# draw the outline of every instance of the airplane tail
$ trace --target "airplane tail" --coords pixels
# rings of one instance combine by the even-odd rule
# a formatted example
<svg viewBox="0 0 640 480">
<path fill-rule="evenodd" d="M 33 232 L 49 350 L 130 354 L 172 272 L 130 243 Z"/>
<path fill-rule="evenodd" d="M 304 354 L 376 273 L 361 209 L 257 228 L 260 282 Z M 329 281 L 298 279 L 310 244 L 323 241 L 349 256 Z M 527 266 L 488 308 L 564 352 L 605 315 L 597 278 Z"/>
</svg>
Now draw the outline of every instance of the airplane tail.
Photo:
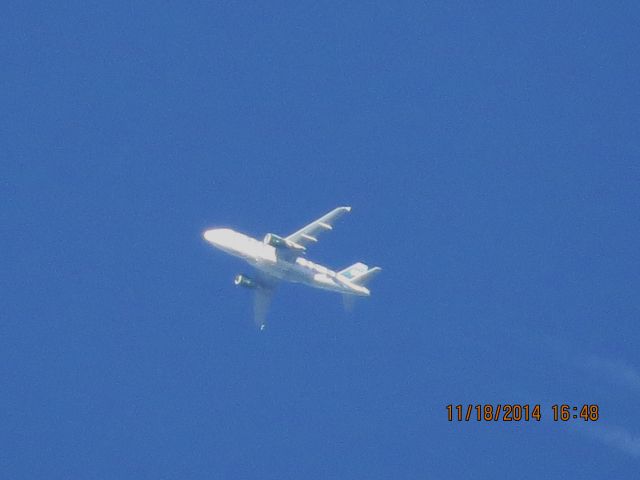
<svg viewBox="0 0 640 480">
<path fill-rule="evenodd" d="M 367 283 L 382 270 L 380 267 L 376 267 L 370 268 L 364 263 L 359 262 L 339 272 L 338 274 L 344 277 L 352 283 L 363 286 Z"/>
</svg>

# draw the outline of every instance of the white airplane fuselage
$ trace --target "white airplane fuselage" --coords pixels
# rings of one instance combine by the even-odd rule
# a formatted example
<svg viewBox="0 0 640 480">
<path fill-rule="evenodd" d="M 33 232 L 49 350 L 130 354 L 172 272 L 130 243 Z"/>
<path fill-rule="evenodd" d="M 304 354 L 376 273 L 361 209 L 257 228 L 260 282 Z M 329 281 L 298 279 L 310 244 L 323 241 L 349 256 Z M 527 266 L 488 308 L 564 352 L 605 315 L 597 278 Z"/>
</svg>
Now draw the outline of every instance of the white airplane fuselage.
<svg viewBox="0 0 640 480">
<path fill-rule="evenodd" d="M 366 287 L 352 283 L 346 278 L 332 270 L 312 262 L 292 251 L 281 251 L 275 247 L 236 231 L 224 228 L 206 230 L 203 235 L 205 240 L 215 247 L 234 256 L 241 258 L 254 267 L 267 275 L 283 281 L 305 284 L 312 287 L 346 294 L 362 296 L 370 296 L 370 291 Z"/>
</svg>

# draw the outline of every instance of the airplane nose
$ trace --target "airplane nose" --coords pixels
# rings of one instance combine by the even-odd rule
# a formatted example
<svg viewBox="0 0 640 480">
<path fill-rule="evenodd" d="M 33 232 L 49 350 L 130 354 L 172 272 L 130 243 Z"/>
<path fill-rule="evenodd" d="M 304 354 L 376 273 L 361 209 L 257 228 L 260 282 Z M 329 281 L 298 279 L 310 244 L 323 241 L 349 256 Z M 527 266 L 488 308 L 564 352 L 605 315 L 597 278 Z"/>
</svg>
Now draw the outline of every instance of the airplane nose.
<svg viewBox="0 0 640 480">
<path fill-rule="evenodd" d="M 211 244 L 216 247 L 227 251 L 236 249 L 237 238 L 238 234 L 229 229 L 225 228 L 218 228 L 216 229 L 211 229 L 204 232 L 203 236 L 205 240 Z"/>
<path fill-rule="evenodd" d="M 220 244 L 223 235 L 222 233 L 222 229 L 212 229 L 204 232 L 203 236 L 205 240 L 211 243 L 216 244 Z"/>
</svg>

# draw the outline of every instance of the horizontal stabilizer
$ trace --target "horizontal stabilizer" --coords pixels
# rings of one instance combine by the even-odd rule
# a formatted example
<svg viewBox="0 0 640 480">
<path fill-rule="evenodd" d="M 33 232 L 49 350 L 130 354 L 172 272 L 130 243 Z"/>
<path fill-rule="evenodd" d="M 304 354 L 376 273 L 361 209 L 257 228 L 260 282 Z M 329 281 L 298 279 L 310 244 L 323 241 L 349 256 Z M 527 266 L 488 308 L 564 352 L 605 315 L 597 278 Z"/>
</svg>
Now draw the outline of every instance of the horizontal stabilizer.
<svg viewBox="0 0 640 480">
<path fill-rule="evenodd" d="M 355 284 L 364 286 L 367 283 L 380 272 L 383 270 L 379 267 L 376 267 L 369 269 L 365 272 L 351 279 L 351 282 Z"/>
<path fill-rule="evenodd" d="M 368 270 L 368 266 L 364 263 L 358 262 L 338 272 L 338 274 L 346 278 L 347 280 L 352 281 L 356 277 L 363 274 Z"/>
</svg>

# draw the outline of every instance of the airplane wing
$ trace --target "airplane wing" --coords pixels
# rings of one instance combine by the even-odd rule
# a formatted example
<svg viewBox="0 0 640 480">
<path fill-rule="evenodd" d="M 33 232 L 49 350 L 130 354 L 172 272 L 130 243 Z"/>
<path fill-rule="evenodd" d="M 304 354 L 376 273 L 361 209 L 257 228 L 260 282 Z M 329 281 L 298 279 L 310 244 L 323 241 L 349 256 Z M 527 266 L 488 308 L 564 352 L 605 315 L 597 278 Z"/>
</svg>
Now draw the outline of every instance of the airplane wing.
<svg viewBox="0 0 640 480">
<path fill-rule="evenodd" d="M 277 282 L 275 278 L 266 275 L 260 272 L 257 272 L 257 286 L 254 290 L 254 319 L 255 323 L 261 330 L 265 328 L 267 314 L 272 298 L 277 286 Z"/>
<path fill-rule="evenodd" d="M 309 243 L 313 243 L 317 242 L 317 237 L 319 233 L 327 230 L 331 230 L 334 222 L 343 215 L 351 210 L 351 207 L 347 206 L 343 206 L 335 209 L 287 237 L 286 239 L 300 245 L 304 246 Z"/>
</svg>

